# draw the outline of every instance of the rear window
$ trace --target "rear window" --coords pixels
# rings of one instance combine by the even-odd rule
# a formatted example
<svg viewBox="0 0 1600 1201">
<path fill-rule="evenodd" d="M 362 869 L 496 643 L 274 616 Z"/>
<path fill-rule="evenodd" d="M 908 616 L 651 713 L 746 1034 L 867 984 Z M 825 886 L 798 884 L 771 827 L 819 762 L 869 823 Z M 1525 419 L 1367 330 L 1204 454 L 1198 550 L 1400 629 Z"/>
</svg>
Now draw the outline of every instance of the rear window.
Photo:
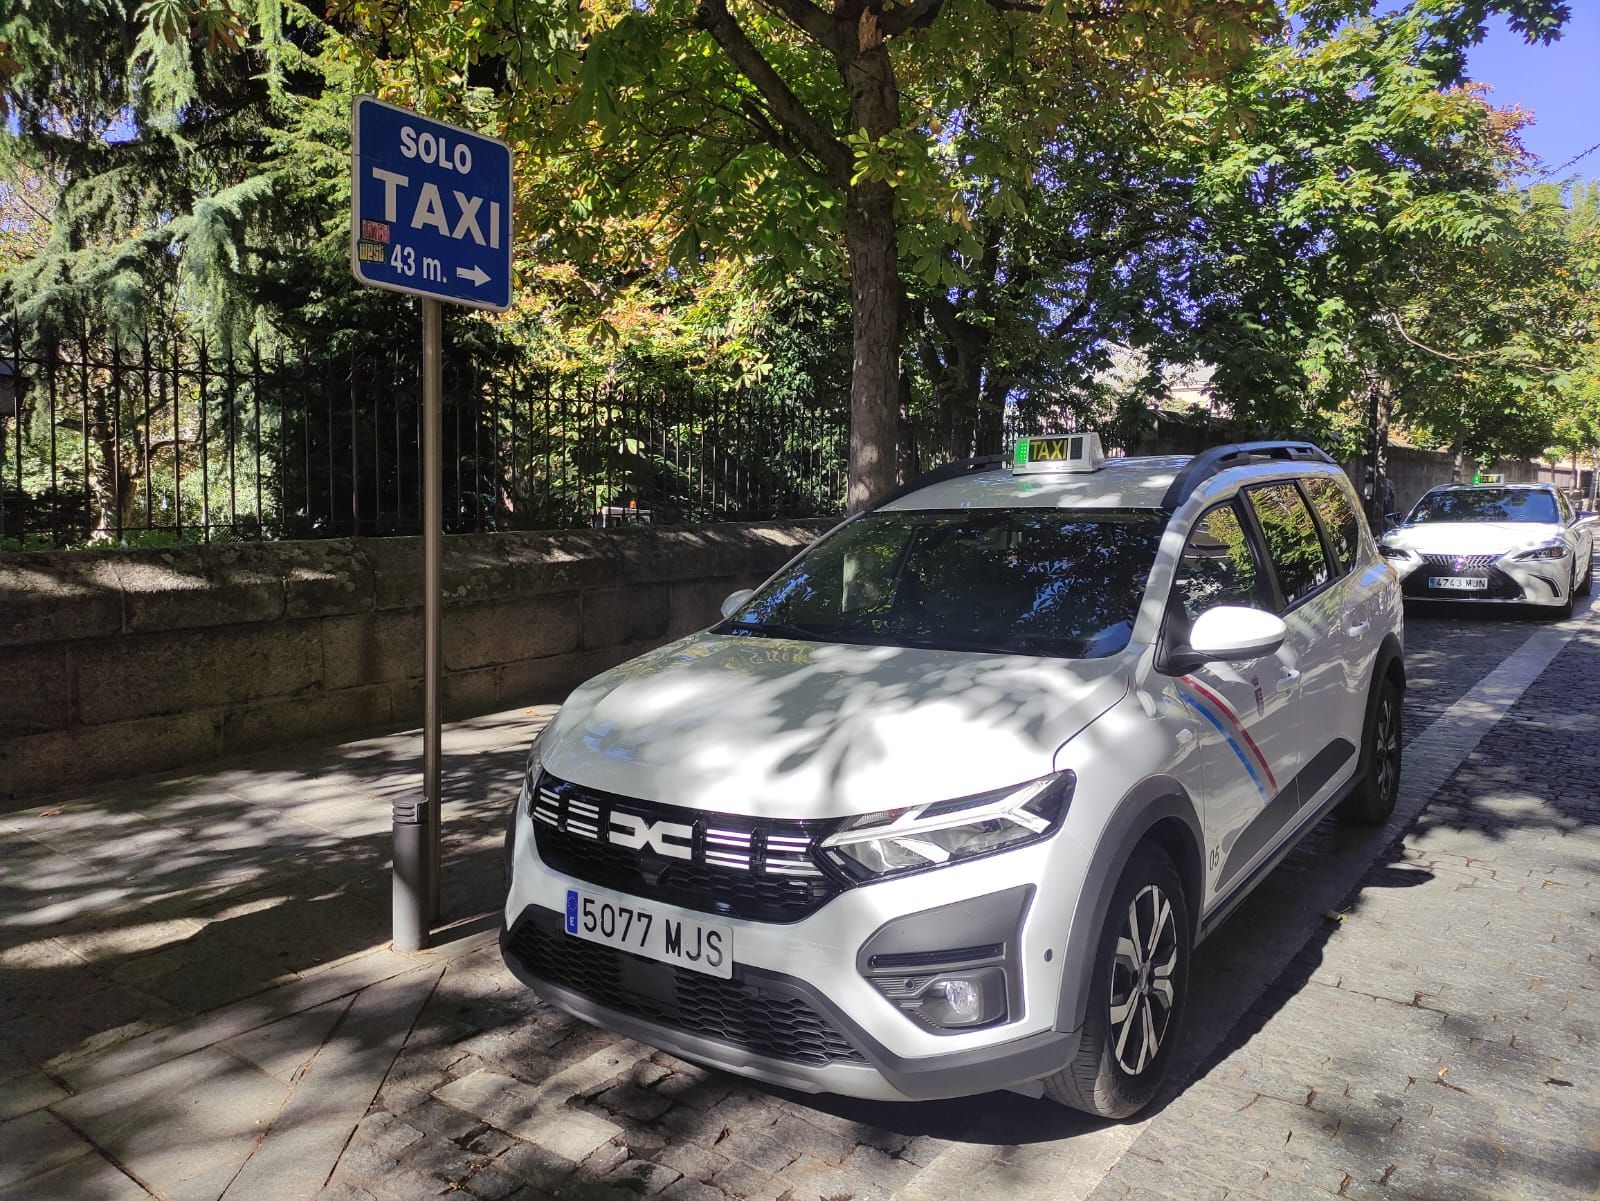
<svg viewBox="0 0 1600 1201">
<path fill-rule="evenodd" d="M 1066 510 L 1032 508 L 946 511 L 881 511 L 847 523 L 774 578 L 716 632 L 883 645 L 1089 658 L 1115 654 L 1127 646 L 1167 517 L 1153 510 Z"/>
<path fill-rule="evenodd" d="M 1418 502 L 1408 518 L 1408 524 L 1448 522 L 1499 522 L 1559 524 L 1560 518 L 1554 496 L 1547 491 L 1530 489 L 1506 489 L 1480 487 L 1468 489 L 1449 489 L 1429 493 Z"/>
</svg>

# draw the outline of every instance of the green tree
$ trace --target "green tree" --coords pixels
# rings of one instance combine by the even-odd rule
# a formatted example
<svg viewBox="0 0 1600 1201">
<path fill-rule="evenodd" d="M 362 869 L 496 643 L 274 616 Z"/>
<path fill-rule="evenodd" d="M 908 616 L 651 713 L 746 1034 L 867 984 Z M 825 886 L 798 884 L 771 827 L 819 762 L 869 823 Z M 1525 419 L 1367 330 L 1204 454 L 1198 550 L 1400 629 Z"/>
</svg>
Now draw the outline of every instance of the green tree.
<svg viewBox="0 0 1600 1201">
<path fill-rule="evenodd" d="M 848 271 L 852 293 L 851 508 L 859 508 L 894 483 L 905 267 L 947 287 L 961 283 L 960 264 L 943 252 L 954 243 L 965 262 L 979 262 L 983 250 L 972 229 L 971 198 L 1002 208 L 1017 204 L 1041 149 L 1055 137 L 1065 108 L 1081 103 L 1109 109 L 1155 98 L 1172 79 L 1221 74 L 1277 16 L 1267 0 L 1122 0 L 1082 8 L 1055 0 L 840 0 L 826 8 L 805 0 L 674 0 L 510 7 L 492 0 L 419 0 L 398 11 L 383 3 L 352 0 L 340 14 L 367 32 L 373 59 L 387 64 L 393 84 L 433 110 L 471 108 L 474 84 L 491 88 L 500 125 L 534 164 L 525 223 L 554 254 L 580 256 L 593 250 L 615 223 L 646 214 L 677 264 L 724 256 L 752 259 L 778 273 Z M 1019 97 L 1006 120 L 956 154 L 951 135 L 989 93 Z"/>
<path fill-rule="evenodd" d="M 1187 284 L 1196 319 L 1165 352 L 1215 363 L 1215 387 L 1238 415 L 1277 429 L 1348 430 L 1354 404 L 1380 464 L 1392 419 L 1431 427 L 1447 442 L 1470 452 L 1491 442 L 1526 442 L 1539 421 L 1524 422 L 1528 401 L 1550 375 L 1540 356 L 1558 354 L 1565 325 L 1542 276 L 1552 247 L 1544 226 L 1507 185 L 1525 159 L 1515 138 L 1516 124 L 1463 84 L 1466 53 L 1496 10 L 1533 41 L 1554 37 L 1568 12 L 1560 3 L 1466 4 L 1419 0 L 1398 11 L 1378 12 L 1369 4 L 1297 5 L 1293 35 L 1262 48 L 1232 93 L 1197 88 L 1192 111 L 1202 126 L 1217 122 L 1225 102 L 1244 109 L 1244 133 L 1210 148 L 1199 169 L 1194 200 L 1203 215 Z"/>
</svg>

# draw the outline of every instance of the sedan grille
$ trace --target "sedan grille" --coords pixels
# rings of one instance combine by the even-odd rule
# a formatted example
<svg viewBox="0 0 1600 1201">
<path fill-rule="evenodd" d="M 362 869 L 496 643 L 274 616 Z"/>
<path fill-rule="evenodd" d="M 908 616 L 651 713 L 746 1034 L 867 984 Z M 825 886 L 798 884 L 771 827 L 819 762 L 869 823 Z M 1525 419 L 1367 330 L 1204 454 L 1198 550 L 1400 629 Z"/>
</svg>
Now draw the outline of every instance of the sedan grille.
<svg viewBox="0 0 1600 1201">
<path fill-rule="evenodd" d="M 816 844 L 832 823 L 738 817 L 652 803 L 593 790 L 541 773 L 530 795 L 538 854 L 554 870 L 597 885 L 702 912 L 777 923 L 798 921 L 819 909 L 848 885 L 816 856 Z"/>
<path fill-rule="evenodd" d="M 636 956 L 610 947 L 567 936 L 559 930 L 559 916 L 533 910 L 516 925 L 507 947 L 533 977 L 570 989 L 603 1006 L 693 1034 L 719 1040 L 767 1057 L 819 1066 L 834 1063 L 866 1063 L 863 1054 L 801 996 L 775 983 L 738 978 L 726 980 Z"/>
<path fill-rule="evenodd" d="M 1421 556 L 1429 567 L 1442 567 L 1451 568 L 1451 574 L 1469 572 L 1483 572 L 1496 562 L 1502 556 L 1495 554 L 1453 555 L 1429 553 Z"/>
</svg>

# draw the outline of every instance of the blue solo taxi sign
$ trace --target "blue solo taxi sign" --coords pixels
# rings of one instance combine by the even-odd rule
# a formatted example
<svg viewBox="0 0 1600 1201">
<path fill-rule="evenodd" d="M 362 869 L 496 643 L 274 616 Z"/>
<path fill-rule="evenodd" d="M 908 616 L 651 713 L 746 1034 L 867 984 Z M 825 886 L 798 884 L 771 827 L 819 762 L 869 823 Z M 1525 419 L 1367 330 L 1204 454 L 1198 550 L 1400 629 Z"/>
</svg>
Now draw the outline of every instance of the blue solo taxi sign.
<svg viewBox="0 0 1600 1201">
<path fill-rule="evenodd" d="M 374 286 L 476 308 L 499 311 L 509 307 L 512 293 L 511 151 L 505 142 L 425 117 L 364 95 L 355 101 L 352 124 L 352 207 L 351 268 L 357 280 Z"/>
</svg>

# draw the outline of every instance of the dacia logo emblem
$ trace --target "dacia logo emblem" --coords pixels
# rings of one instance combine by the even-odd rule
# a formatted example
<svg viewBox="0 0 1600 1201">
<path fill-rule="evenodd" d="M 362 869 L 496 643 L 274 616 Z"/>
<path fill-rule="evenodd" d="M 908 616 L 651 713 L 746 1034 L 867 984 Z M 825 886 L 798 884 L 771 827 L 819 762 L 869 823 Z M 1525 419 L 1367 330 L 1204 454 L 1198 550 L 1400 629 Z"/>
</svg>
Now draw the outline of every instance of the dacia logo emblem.
<svg viewBox="0 0 1600 1201">
<path fill-rule="evenodd" d="M 693 829 L 690 825 L 668 821 L 652 822 L 638 815 L 613 811 L 606 834 L 609 843 L 635 851 L 650 848 L 663 857 L 687 860 L 692 859 L 692 845 Z"/>
</svg>

